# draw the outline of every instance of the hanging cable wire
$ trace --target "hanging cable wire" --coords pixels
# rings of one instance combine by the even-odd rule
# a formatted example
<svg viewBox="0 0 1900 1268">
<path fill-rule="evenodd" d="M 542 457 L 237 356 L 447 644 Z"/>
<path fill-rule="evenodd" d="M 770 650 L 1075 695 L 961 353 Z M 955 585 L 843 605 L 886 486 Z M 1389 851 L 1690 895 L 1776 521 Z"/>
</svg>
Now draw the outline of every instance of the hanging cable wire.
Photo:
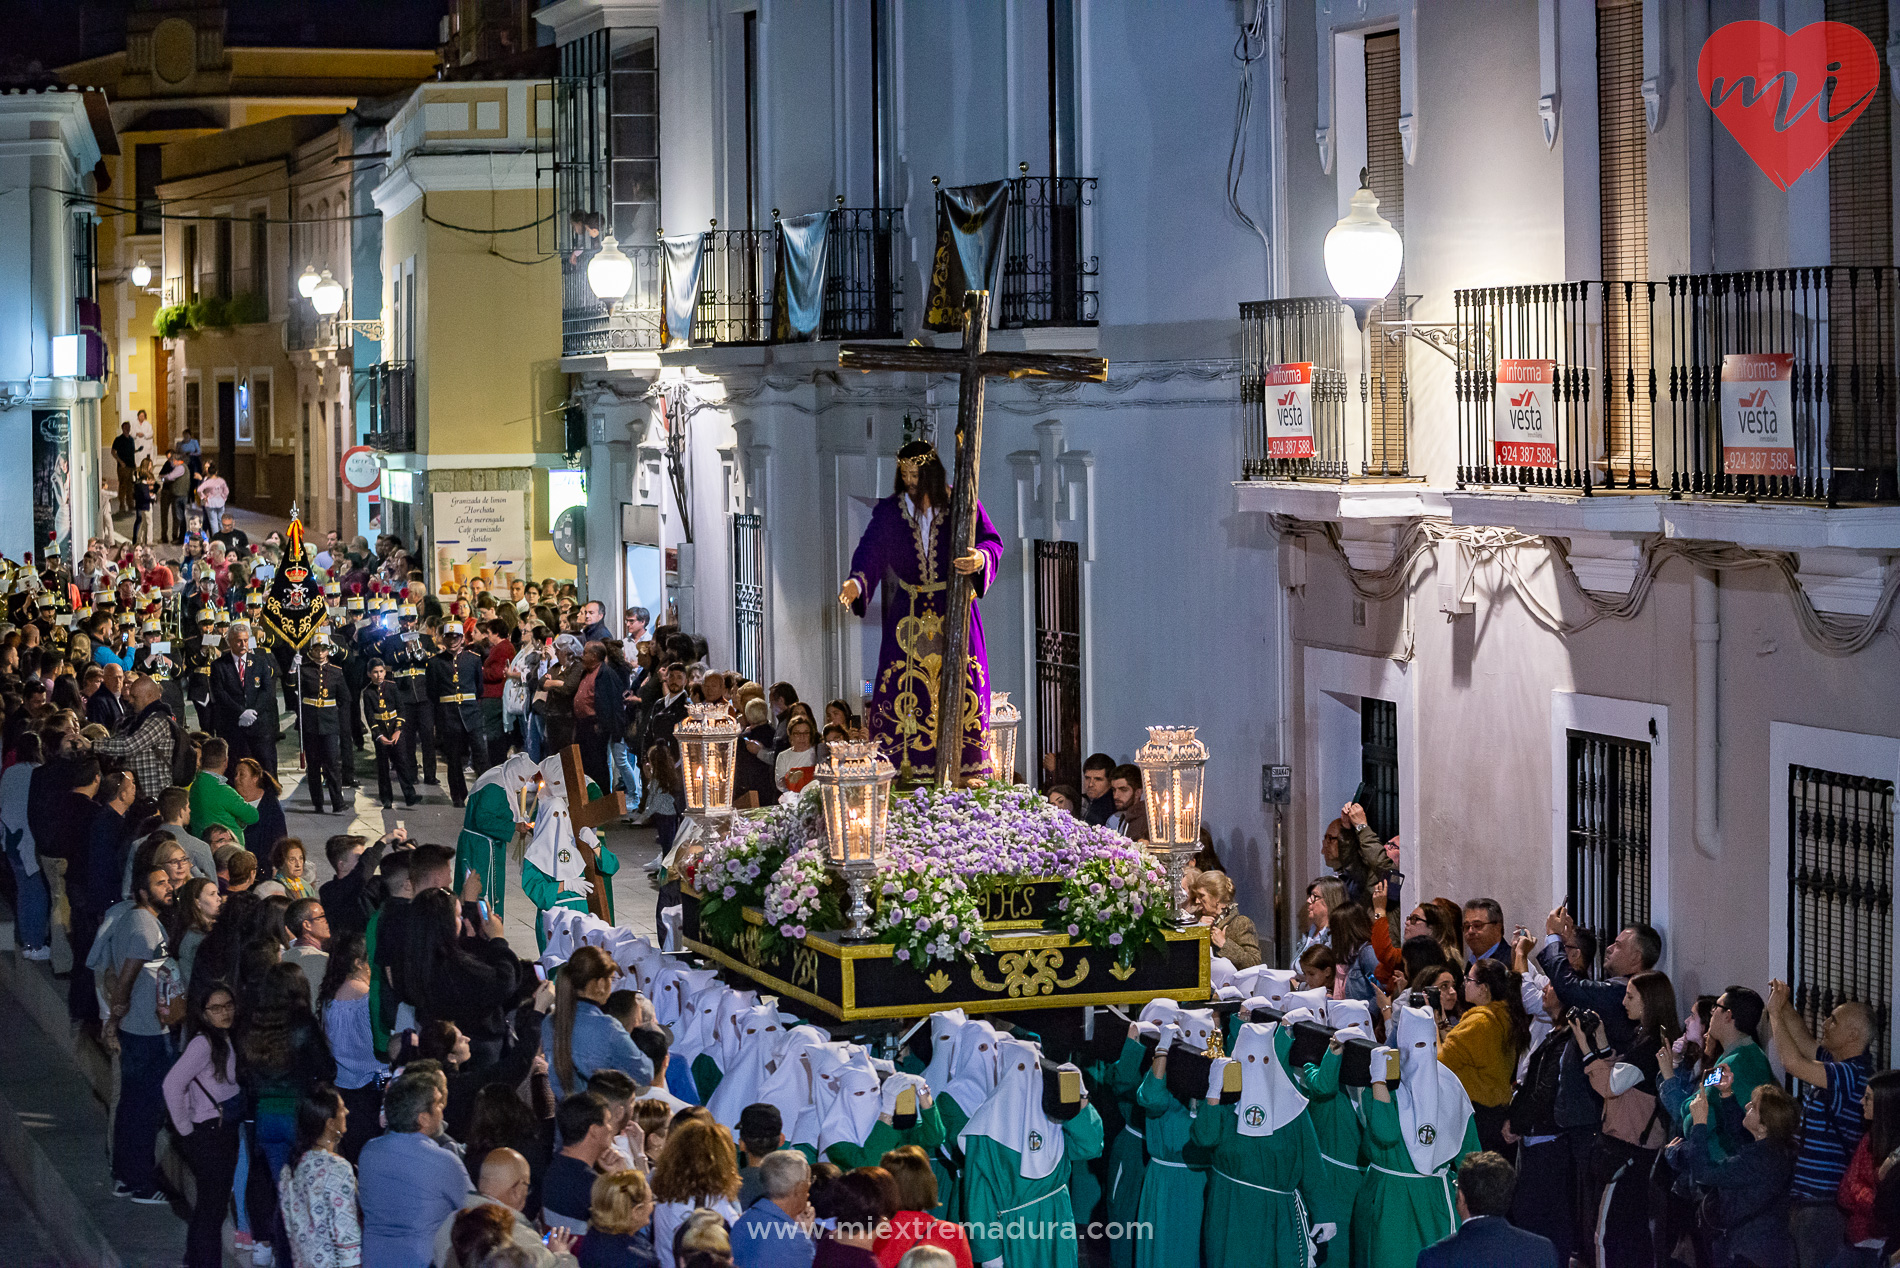
<svg viewBox="0 0 1900 1268">
<path fill-rule="evenodd" d="M 1246 137 L 1251 115 L 1253 90 L 1252 66 L 1255 61 L 1265 56 L 1267 51 L 1264 12 L 1266 0 L 1249 0 L 1251 16 L 1243 21 L 1233 53 L 1242 66 L 1236 106 L 1234 134 L 1230 147 L 1226 178 L 1226 197 L 1230 209 L 1239 220 L 1259 236 L 1264 248 L 1271 254 L 1271 243 L 1265 230 L 1249 214 L 1240 203 L 1240 188 L 1246 165 Z"/>
</svg>

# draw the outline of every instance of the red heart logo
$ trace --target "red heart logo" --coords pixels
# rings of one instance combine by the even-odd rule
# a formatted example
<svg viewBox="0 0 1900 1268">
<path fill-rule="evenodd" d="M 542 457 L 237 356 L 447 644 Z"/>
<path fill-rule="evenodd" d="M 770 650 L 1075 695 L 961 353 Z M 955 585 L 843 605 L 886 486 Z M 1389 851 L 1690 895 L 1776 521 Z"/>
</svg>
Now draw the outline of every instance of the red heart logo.
<svg viewBox="0 0 1900 1268">
<path fill-rule="evenodd" d="M 1757 21 L 1737 21 L 1717 29 L 1703 44 L 1696 71 L 1700 90 L 1717 117 L 1773 183 L 1784 191 L 1819 163 L 1863 111 L 1879 87 L 1881 73 L 1878 55 L 1871 41 L 1855 27 L 1835 22 L 1815 22 L 1790 35 L 1773 25 Z"/>
</svg>

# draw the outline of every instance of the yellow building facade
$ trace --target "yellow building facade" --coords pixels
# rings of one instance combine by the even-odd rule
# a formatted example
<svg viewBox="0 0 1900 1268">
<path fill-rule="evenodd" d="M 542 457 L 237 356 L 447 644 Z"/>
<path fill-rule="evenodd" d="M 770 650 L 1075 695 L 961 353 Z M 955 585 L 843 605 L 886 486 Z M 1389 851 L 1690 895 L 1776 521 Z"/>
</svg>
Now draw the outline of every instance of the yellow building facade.
<svg viewBox="0 0 1900 1268">
<path fill-rule="evenodd" d="M 110 382 L 99 416 L 102 444 L 117 434 L 120 422 L 146 415 L 141 447 L 160 451 L 180 434 L 185 388 L 173 365 L 173 342 L 156 336 L 152 323 L 164 301 L 160 263 L 166 210 L 156 187 L 163 181 L 163 150 L 168 145 L 289 116 L 344 113 L 362 99 L 398 94 L 434 74 L 434 50 L 391 50 L 227 47 L 225 10 L 210 6 L 129 13 L 125 49 L 58 68 L 61 81 L 106 90 L 121 152 L 104 160 L 111 190 L 100 200 L 100 314 L 109 350 Z M 148 286 L 135 285 L 131 272 L 142 259 L 153 272 Z"/>
<path fill-rule="evenodd" d="M 414 382 L 413 445 L 384 454 L 383 527 L 425 552 L 433 579 L 452 577 L 454 564 L 485 563 L 542 578 L 572 578 L 574 568 L 558 561 L 547 529 L 548 470 L 566 467 L 564 416 L 568 387 L 561 365 L 561 270 L 550 225 L 551 199 L 537 173 L 552 131 L 550 85 L 545 81 L 511 80 L 423 85 L 401 106 L 387 128 L 386 175 L 373 194 L 382 221 L 384 352 Z"/>
</svg>

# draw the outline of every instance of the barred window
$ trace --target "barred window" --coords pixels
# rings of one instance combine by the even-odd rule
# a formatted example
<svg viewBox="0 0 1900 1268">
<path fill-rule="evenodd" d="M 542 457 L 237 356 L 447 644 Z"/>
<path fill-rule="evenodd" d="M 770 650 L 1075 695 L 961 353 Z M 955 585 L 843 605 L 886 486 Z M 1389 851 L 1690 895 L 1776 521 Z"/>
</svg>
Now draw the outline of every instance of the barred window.
<svg viewBox="0 0 1900 1268">
<path fill-rule="evenodd" d="M 1384 842 L 1400 834 L 1399 797 L 1398 727 L 1396 702 L 1364 697 L 1361 702 L 1361 783 L 1356 799 L 1366 812 L 1368 824 Z"/>
<path fill-rule="evenodd" d="M 1567 904 L 1578 926 L 1596 935 L 1599 956 L 1621 929 L 1635 923 L 1650 923 L 1651 863 L 1651 744 L 1582 731 L 1568 732 L 1566 811 L 1567 835 Z"/>
<path fill-rule="evenodd" d="M 1859 1001 L 1870 1007 L 1876 1020 L 1871 1055 L 1875 1070 L 1888 1066 L 1892 969 L 1894 782 L 1800 766 L 1789 767 L 1788 938 L 1787 959 L 1794 1004 L 1815 1035 L 1823 1018 L 1842 1002 Z"/>
<path fill-rule="evenodd" d="M 1037 768 L 1031 779 L 1043 786 L 1062 782 L 1080 788 L 1082 769 L 1080 561 L 1078 542 L 1038 540 L 1035 545 L 1037 570 L 1035 607 Z"/>
</svg>

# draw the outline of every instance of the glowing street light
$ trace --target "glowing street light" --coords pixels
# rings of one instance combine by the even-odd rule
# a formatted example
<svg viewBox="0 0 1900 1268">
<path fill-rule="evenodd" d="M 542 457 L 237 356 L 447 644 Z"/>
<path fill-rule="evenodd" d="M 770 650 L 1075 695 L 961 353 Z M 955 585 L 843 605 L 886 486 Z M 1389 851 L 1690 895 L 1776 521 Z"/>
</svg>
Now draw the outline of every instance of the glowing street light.
<svg viewBox="0 0 1900 1268">
<path fill-rule="evenodd" d="M 305 270 L 299 276 L 297 284 L 300 295 L 306 299 L 312 298 L 314 292 L 320 281 L 320 277 L 314 265 L 307 265 Z"/>
<path fill-rule="evenodd" d="M 587 264 L 587 277 L 590 288 L 598 298 L 611 302 L 624 298 L 632 284 L 634 271 L 632 262 L 619 247 L 614 236 L 609 232 L 603 237 L 601 248 Z"/>
<path fill-rule="evenodd" d="M 1403 242 L 1397 231 L 1378 212 L 1379 201 L 1368 185 L 1366 168 L 1361 170 L 1361 186 L 1353 195 L 1348 212 L 1328 233 L 1324 243 L 1324 260 L 1329 280 L 1337 295 L 1354 311 L 1360 330 L 1364 330 L 1370 311 L 1384 301 L 1397 281 L 1403 263 Z"/>
</svg>

